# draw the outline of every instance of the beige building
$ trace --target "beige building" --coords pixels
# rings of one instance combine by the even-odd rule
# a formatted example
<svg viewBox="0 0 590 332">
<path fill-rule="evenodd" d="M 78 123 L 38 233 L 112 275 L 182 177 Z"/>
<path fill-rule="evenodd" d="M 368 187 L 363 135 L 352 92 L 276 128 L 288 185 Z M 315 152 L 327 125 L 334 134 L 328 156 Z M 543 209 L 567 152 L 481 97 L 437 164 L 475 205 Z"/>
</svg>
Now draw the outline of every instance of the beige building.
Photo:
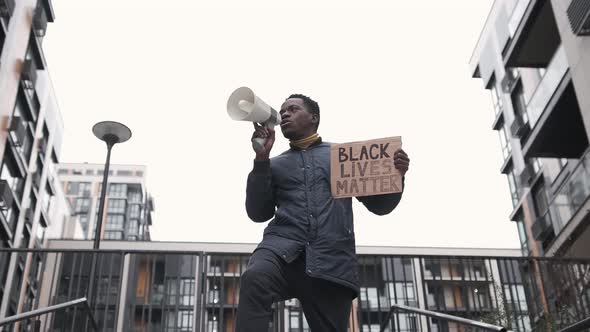
<svg viewBox="0 0 590 332">
<path fill-rule="evenodd" d="M 146 187 L 146 167 L 139 165 L 110 165 L 103 218 L 101 230 L 101 239 L 111 240 L 150 241 L 150 227 L 152 223 L 152 216 L 154 209 L 154 202 Z M 67 200 L 71 203 L 73 216 L 83 228 L 84 238 L 89 239 L 94 238 L 104 171 L 104 165 L 100 164 L 76 163 L 62 163 L 57 167 L 58 176 Z"/>
<path fill-rule="evenodd" d="M 503 160 L 500 171 L 507 175 L 514 209 L 510 218 L 517 223 L 524 255 L 549 256 L 587 257 L 590 251 L 590 157 L 588 139 L 590 135 L 590 30 L 590 0 L 495 0 L 470 61 L 471 75 L 483 81 L 483 86 L 491 92 L 495 120 L 490 126 L 499 133 Z"/>
</svg>

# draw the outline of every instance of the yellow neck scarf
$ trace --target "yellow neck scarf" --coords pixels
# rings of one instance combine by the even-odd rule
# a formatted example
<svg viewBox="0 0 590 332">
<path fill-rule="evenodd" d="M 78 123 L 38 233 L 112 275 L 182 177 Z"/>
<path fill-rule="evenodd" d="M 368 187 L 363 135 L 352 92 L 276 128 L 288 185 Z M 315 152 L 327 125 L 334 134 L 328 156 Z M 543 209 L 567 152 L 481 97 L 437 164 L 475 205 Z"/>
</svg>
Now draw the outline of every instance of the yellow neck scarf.
<svg viewBox="0 0 590 332">
<path fill-rule="evenodd" d="M 298 140 L 291 140 L 290 143 L 291 146 L 300 149 L 306 149 L 320 139 L 320 137 L 318 133 L 314 133 L 314 134 L 306 138 L 305 138 Z"/>
</svg>

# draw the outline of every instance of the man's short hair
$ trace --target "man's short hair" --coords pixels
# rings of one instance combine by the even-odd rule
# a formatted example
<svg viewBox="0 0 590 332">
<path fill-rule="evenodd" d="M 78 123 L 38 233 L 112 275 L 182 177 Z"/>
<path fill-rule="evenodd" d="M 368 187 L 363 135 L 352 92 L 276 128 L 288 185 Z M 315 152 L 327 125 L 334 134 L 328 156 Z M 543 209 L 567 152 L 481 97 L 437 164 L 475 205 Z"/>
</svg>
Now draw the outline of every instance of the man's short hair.
<svg viewBox="0 0 590 332">
<path fill-rule="evenodd" d="M 309 112 L 313 114 L 316 114 L 318 118 L 318 123 L 317 121 L 316 130 L 319 126 L 320 116 L 320 111 L 319 104 L 308 96 L 301 94 L 292 94 L 286 99 L 297 98 L 302 99 L 304 104 Z"/>
</svg>

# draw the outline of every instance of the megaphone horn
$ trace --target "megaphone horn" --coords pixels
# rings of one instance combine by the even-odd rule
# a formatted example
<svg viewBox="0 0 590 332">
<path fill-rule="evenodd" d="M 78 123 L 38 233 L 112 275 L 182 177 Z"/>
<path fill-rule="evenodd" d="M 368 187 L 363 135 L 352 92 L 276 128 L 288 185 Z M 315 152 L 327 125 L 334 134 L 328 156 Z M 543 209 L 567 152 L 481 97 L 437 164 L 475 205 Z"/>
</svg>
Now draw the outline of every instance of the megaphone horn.
<svg viewBox="0 0 590 332">
<path fill-rule="evenodd" d="M 230 96 L 227 103 L 227 112 L 231 119 L 238 121 L 246 121 L 260 123 L 268 127 L 273 127 L 281 123 L 281 119 L 280 114 L 261 99 L 249 88 L 245 87 L 240 87 L 233 92 Z M 258 152 L 264 145 L 265 139 L 261 138 L 257 138 L 252 141 L 254 149 Z"/>
</svg>

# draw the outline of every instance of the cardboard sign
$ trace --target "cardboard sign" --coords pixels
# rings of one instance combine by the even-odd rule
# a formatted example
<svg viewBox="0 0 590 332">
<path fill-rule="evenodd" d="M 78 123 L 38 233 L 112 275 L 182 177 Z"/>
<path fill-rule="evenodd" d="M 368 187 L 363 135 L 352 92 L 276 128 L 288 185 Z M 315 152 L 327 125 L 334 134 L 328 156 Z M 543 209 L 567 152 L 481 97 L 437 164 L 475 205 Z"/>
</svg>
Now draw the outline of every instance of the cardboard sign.
<svg viewBox="0 0 590 332">
<path fill-rule="evenodd" d="M 334 198 L 364 196 L 402 192 L 402 181 L 400 173 L 394 166 L 394 152 L 402 147 L 401 136 L 340 144 L 331 145 L 331 191 Z"/>
</svg>

